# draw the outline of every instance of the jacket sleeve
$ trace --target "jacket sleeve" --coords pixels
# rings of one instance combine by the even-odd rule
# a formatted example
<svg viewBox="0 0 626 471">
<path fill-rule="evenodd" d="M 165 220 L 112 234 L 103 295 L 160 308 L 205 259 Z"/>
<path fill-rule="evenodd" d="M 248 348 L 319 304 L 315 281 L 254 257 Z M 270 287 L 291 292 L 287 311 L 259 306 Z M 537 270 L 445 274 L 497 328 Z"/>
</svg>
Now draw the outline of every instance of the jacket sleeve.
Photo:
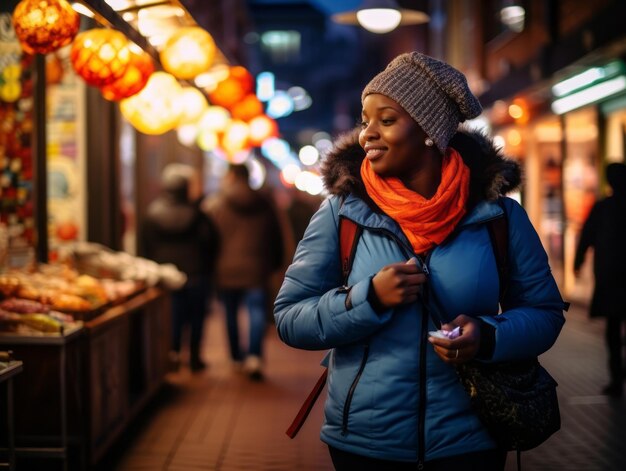
<svg viewBox="0 0 626 471">
<path fill-rule="evenodd" d="M 507 291 L 502 302 L 502 314 L 495 316 L 487 316 L 480 318 L 495 328 L 495 347 L 491 361 L 497 361 L 527 358 L 540 355 L 549 349 L 555 342 L 565 321 L 563 311 L 566 307 L 550 269 L 547 256 L 539 238 L 524 209 L 514 200 L 505 198 L 505 202 L 509 224 L 509 279 Z"/>
<path fill-rule="evenodd" d="M 283 342 L 293 347 L 311 350 L 327 349 L 355 342 L 367 337 L 389 321 L 392 311 L 377 314 L 367 301 L 367 294 L 371 277 L 367 277 L 357 283 L 351 289 L 353 306 L 349 311 L 346 307 L 346 292 L 340 289 L 342 284 L 338 234 L 338 198 L 332 198 L 324 201 L 312 219 L 297 250 L 292 263 L 286 271 L 285 277 L 275 302 L 274 315 L 279 335 Z"/>
</svg>

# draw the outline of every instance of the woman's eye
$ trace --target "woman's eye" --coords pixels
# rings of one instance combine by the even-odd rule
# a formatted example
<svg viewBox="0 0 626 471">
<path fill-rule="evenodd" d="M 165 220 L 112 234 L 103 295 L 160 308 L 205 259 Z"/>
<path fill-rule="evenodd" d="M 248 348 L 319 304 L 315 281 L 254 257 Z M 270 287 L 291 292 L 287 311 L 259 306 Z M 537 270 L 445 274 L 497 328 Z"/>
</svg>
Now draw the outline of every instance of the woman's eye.
<svg viewBox="0 0 626 471">
<path fill-rule="evenodd" d="M 393 123 L 394 121 L 394 119 L 382 119 L 381 121 L 383 125 L 389 125 Z"/>
<path fill-rule="evenodd" d="M 368 123 L 369 122 L 364 121 L 360 121 L 359 123 L 358 121 L 358 126 L 363 129 L 367 127 Z"/>
</svg>

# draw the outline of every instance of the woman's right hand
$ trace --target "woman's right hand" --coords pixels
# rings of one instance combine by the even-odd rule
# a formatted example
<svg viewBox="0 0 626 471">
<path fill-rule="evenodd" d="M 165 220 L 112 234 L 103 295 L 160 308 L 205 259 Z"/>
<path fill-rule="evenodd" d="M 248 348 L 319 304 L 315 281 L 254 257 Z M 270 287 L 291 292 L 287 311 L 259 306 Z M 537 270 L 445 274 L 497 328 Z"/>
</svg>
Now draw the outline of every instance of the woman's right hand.
<svg viewBox="0 0 626 471">
<path fill-rule="evenodd" d="M 372 282 L 377 298 L 384 307 L 389 308 L 416 301 L 421 290 L 421 285 L 426 282 L 426 276 L 418 265 L 415 258 L 412 258 L 405 263 L 396 263 L 385 266 L 373 277 Z"/>
</svg>

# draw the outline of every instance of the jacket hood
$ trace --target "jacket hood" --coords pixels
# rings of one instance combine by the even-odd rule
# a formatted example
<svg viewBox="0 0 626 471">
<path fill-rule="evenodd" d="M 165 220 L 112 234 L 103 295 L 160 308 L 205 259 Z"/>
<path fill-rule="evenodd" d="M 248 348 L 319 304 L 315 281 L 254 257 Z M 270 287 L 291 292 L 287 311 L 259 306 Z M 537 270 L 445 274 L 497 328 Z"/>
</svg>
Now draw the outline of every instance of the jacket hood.
<svg viewBox="0 0 626 471">
<path fill-rule="evenodd" d="M 479 202 L 485 200 L 492 201 L 518 187 L 521 182 L 521 167 L 517 162 L 504 156 L 500 148 L 496 147 L 492 140 L 482 132 L 460 129 L 452 138 L 449 145 L 457 150 L 470 170 L 470 195 L 468 201 L 468 209 L 474 206 Z M 358 142 L 359 129 L 355 129 L 339 136 L 320 167 L 326 189 L 330 194 L 344 197 L 351 193 L 367 202 L 373 208 L 377 207 L 367 194 L 360 175 L 360 167 L 365 154 Z"/>
</svg>

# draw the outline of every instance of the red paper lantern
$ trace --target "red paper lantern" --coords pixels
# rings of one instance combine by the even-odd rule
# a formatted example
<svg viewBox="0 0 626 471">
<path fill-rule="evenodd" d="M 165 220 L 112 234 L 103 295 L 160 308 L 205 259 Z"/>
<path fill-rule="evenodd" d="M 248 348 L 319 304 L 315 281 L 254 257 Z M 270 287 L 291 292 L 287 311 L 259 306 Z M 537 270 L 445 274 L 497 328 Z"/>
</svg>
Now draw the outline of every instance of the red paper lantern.
<svg viewBox="0 0 626 471">
<path fill-rule="evenodd" d="M 101 89 L 102 96 L 106 99 L 112 101 L 118 101 L 122 99 L 127 98 L 141 91 L 145 86 L 149 78 L 155 69 L 153 61 L 150 55 L 144 51 L 136 52 L 131 50 L 131 59 L 124 75 L 111 84 L 103 86 Z"/>
<path fill-rule="evenodd" d="M 262 114 L 264 111 L 263 105 L 255 94 L 248 94 L 240 101 L 234 105 L 231 110 L 231 114 L 233 118 L 242 120 L 248 122 L 253 118 Z"/>
<path fill-rule="evenodd" d="M 130 62 L 131 55 L 126 37 L 120 32 L 115 30 L 98 28 L 79 33 L 72 44 L 70 59 L 75 72 L 80 76 L 90 85 L 100 87 L 111 84 L 123 76 Z"/>
<path fill-rule="evenodd" d="M 235 66 L 230 68 L 228 77 L 218 83 L 215 89 L 210 93 L 209 97 L 211 104 L 221 106 L 230 110 L 235 104 L 239 102 L 247 95 L 253 91 L 254 85 L 254 79 L 248 70 L 241 66 Z"/>
<path fill-rule="evenodd" d="M 80 16 L 66 0 L 22 0 L 15 8 L 12 17 L 13 26 L 16 34 L 24 50 L 31 54 L 37 53 L 44 54 L 54 51 L 70 43 L 78 32 L 80 25 Z"/>
</svg>

